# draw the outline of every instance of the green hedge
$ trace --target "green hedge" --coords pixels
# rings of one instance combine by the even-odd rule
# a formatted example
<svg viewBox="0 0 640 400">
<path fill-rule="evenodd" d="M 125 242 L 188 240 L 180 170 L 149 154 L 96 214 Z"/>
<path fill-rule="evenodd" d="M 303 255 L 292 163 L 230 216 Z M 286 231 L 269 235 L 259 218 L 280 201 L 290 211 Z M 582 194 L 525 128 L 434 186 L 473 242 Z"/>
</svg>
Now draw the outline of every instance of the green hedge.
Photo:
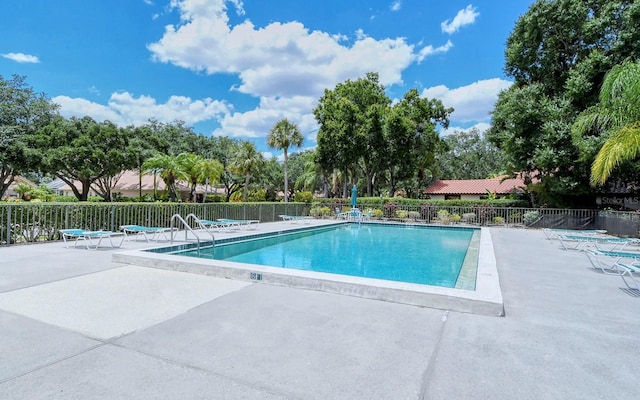
<svg viewBox="0 0 640 400">
<path fill-rule="evenodd" d="M 418 207 L 423 205 L 427 205 L 437 207 L 469 207 L 490 205 L 494 207 L 530 207 L 529 203 L 522 200 L 502 199 L 464 200 L 428 200 L 400 198 L 378 197 L 358 197 L 357 200 L 358 205 L 383 208 L 386 203 L 394 203 L 400 206 L 413 206 Z M 335 198 L 325 199 L 314 199 L 314 204 L 324 205 L 338 207 L 342 205 L 350 205 L 350 199 Z"/>
</svg>

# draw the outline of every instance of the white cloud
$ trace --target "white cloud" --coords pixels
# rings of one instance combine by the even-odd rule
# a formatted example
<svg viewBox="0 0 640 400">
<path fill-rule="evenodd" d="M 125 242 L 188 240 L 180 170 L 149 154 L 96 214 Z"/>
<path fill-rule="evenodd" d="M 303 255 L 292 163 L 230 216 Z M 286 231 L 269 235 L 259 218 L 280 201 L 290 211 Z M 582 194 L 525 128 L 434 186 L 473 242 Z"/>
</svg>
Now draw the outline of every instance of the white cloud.
<svg viewBox="0 0 640 400">
<path fill-rule="evenodd" d="M 459 127 L 455 126 L 451 126 L 447 129 L 443 129 L 440 133 L 441 137 L 447 136 L 457 131 L 468 132 L 476 128 L 482 136 L 491 126 L 491 124 L 485 122 L 481 122 L 467 128 Z"/>
<path fill-rule="evenodd" d="M 4 54 L 1 54 L 2 56 L 3 57 L 19 63 L 39 63 L 40 61 L 38 57 L 37 56 L 21 53 L 8 53 Z"/>
<path fill-rule="evenodd" d="M 208 98 L 197 100 L 182 96 L 171 96 L 166 103 L 158 104 L 154 98 L 147 96 L 140 96 L 136 98 L 127 92 L 112 93 L 107 105 L 100 104 L 81 98 L 73 98 L 66 96 L 53 97 L 52 101 L 60 105 L 60 113 L 66 117 L 78 117 L 89 116 L 98 121 L 108 120 L 121 126 L 145 124 L 151 118 L 164 122 L 171 122 L 179 119 L 190 125 L 219 117 L 230 112 L 230 106 L 224 102 Z"/>
<path fill-rule="evenodd" d="M 459 30 L 462 27 L 474 23 L 476 18 L 480 15 L 476 8 L 469 4 L 466 8 L 459 11 L 458 12 L 451 22 L 449 22 L 449 19 L 441 23 L 441 28 L 444 33 L 452 34 Z"/>
<path fill-rule="evenodd" d="M 402 3 L 401 5 L 401 0 L 395 0 L 390 7 L 391 11 L 398 11 L 401 9 Z"/>
<path fill-rule="evenodd" d="M 356 31 L 354 41 L 347 46 L 342 36 L 320 31 L 310 31 L 300 22 L 274 22 L 262 27 L 256 27 L 248 20 L 231 27 L 225 0 L 172 0 L 172 6 L 180 11 L 180 24 L 166 26 L 163 38 L 147 46 L 156 61 L 170 63 L 185 68 L 210 74 L 221 73 L 237 74 L 242 82 L 235 89 L 241 92 L 258 96 L 320 96 L 324 88 L 335 86 L 339 82 L 364 76 L 368 71 L 378 71 L 382 85 L 402 84 L 401 74 L 409 65 L 437 52 L 447 51 L 450 46 L 446 45 L 435 49 L 431 45 L 419 50 L 402 38 L 388 38 L 377 40 L 367 36 L 362 30 Z M 242 4 L 236 0 L 236 9 Z"/>
<path fill-rule="evenodd" d="M 492 79 L 482 80 L 468 85 L 453 89 L 440 85 L 422 90 L 421 96 L 423 97 L 440 99 L 446 107 L 453 107 L 455 110 L 451 117 L 451 121 L 459 121 L 463 122 L 476 121 L 489 121 L 491 111 L 501 90 L 505 90 L 511 86 L 512 82 L 497 78 Z"/>
<path fill-rule="evenodd" d="M 269 131 L 279 119 L 286 118 L 296 124 L 303 134 L 317 130 L 317 124 L 311 110 L 315 107 L 318 98 L 312 97 L 295 96 L 290 98 L 264 97 L 260 98 L 260 103 L 256 109 L 245 112 L 228 113 L 219 121 L 221 126 L 213 132 L 213 135 L 243 138 L 251 138 L 266 137 Z M 310 140 L 315 141 L 315 134 L 305 136 L 305 141 Z"/>
<path fill-rule="evenodd" d="M 453 46 L 453 44 L 450 40 L 444 45 L 440 46 L 436 48 L 430 45 L 424 47 L 418 52 L 417 61 L 421 62 L 427 57 L 435 54 L 444 53 L 448 52 Z"/>
</svg>

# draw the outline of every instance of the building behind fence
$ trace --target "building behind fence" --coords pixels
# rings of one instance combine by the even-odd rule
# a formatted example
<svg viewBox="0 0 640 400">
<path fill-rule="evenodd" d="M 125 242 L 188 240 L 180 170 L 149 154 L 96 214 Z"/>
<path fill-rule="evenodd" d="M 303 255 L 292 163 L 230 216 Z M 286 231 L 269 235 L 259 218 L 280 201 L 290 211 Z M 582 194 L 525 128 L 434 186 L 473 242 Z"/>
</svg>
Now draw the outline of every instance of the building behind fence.
<svg viewBox="0 0 640 400">
<path fill-rule="evenodd" d="M 60 240 L 59 230 L 74 228 L 92 230 L 105 230 L 116 231 L 123 225 L 167 226 L 174 213 L 183 216 L 193 214 L 202 219 L 215 219 L 222 218 L 259 220 L 264 223 L 281 220 L 279 215 L 311 215 L 334 219 L 336 209 L 345 205 L 306 203 L 83 203 L 0 203 L 0 245 Z M 476 206 L 463 207 L 437 206 L 426 203 L 419 205 L 394 205 L 390 207 L 359 205 L 361 210 L 374 210 L 373 219 L 413 223 L 461 224 L 487 226 L 492 225 L 529 228 L 583 229 L 603 229 L 613 235 L 627 237 L 638 237 L 640 228 L 640 213 L 595 210 L 541 209 L 506 207 Z M 325 210 L 321 213 L 316 212 L 321 208 Z"/>
</svg>

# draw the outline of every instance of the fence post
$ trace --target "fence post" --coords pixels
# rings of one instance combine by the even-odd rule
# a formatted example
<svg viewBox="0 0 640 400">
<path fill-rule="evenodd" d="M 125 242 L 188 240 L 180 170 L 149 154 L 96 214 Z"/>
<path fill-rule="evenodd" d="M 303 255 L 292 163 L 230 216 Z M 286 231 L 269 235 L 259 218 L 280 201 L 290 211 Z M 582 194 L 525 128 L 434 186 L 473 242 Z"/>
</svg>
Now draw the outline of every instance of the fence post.
<svg viewBox="0 0 640 400">
<path fill-rule="evenodd" d="M 11 205 L 8 205 L 7 210 L 7 225 L 6 230 L 7 228 L 6 234 L 7 232 L 6 241 L 8 247 L 11 243 Z"/>
</svg>

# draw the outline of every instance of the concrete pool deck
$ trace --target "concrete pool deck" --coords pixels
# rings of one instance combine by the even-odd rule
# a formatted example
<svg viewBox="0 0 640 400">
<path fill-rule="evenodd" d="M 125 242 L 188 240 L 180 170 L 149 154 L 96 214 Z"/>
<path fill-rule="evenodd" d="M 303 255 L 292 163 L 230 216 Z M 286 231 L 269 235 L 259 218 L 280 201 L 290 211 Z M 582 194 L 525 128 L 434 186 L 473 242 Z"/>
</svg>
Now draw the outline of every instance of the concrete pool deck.
<svg viewBox="0 0 640 400">
<path fill-rule="evenodd" d="M 113 249 L 65 249 L 61 242 L 0 248 L 0 399 L 115 399 L 119 398 L 322 399 L 637 399 L 637 362 L 640 351 L 640 296 L 624 290 L 621 278 L 595 273 L 583 253 L 560 250 L 559 244 L 545 239 L 541 231 L 490 227 L 506 314 L 501 318 L 427 308 L 309 290 L 245 282 L 112 262 Z M 146 242 L 125 242 L 125 250 L 148 247 Z"/>
</svg>

